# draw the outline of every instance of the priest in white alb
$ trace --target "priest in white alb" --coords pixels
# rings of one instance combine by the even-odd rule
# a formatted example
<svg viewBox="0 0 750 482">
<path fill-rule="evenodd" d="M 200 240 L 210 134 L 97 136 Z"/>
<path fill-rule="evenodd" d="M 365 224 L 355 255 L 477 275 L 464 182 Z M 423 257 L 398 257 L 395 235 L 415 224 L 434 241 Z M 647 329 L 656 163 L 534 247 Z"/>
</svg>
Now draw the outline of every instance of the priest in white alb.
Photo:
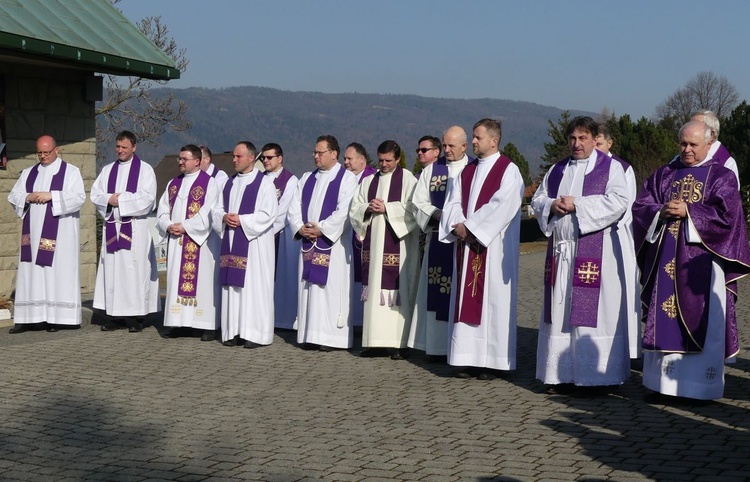
<svg viewBox="0 0 750 482">
<path fill-rule="evenodd" d="M 40 136 L 36 144 L 38 163 L 24 170 L 8 196 L 16 214 L 22 219 L 21 243 L 14 303 L 14 326 L 10 330 L 11 334 L 21 333 L 28 330 L 33 324 L 45 322 L 47 331 L 57 331 L 61 327 L 76 327 L 81 325 L 81 302 L 79 256 L 79 212 L 85 200 L 84 184 L 78 168 L 62 160 L 58 155 L 58 148 L 55 141 L 50 135 Z"/>
<path fill-rule="evenodd" d="M 412 200 L 415 218 L 426 239 L 420 274 L 415 308 L 410 329 L 409 347 L 424 351 L 431 362 L 445 361 L 448 349 L 449 331 L 449 314 L 453 273 L 453 243 L 441 243 L 438 238 L 440 221 L 447 196 L 456 178 L 471 159 L 466 155 L 467 139 L 465 131 L 460 126 L 452 126 L 444 132 L 442 140 L 445 155 L 424 166 L 417 183 Z M 417 153 L 421 163 L 431 152 L 425 150 L 431 148 L 429 139 L 421 143 Z M 439 145 L 431 151 L 440 153 Z"/>
<path fill-rule="evenodd" d="M 322 351 L 351 348 L 353 341 L 353 329 L 350 321 L 351 259 L 352 253 L 350 240 L 351 228 L 348 217 L 351 200 L 357 185 L 355 176 L 338 163 L 339 147 L 337 139 L 332 135 L 319 136 L 315 145 L 314 158 L 317 169 L 304 174 L 296 189 L 288 214 L 289 226 L 300 241 L 301 255 L 299 263 L 299 285 L 297 325 L 297 342 L 306 348 L 318 348 Z"/>
<path fill-rule="evenodd" d="M 167 287 L 164 318 L 164 326 L 168 329 L 167 336 L 172 337 L 188 334 L 187 329 L 200 330 L 202 341 L 214 341 L 217 326 L 220 289 L 216 264 L 220 249 L 220 236 L 212 227 L 212 211 L 219 201 L 220 193 L 216 180 L 200 168 L 201 150 L 197 145 L 187 145 L 181 148 L 178 158 L 178 164 L 181 174 L 170 181 L 159 202 L 156 226 L 160 236 L 168 240 L 167 251 Z"/>
<path fill-rule="evenodd" d="M 517 166 L 499 153 L 498 148 L 502 135 L 501 124 L 496 120 L 485 118 L 474 124 L 472 144 L 477 159 L 467 165 L 456 178 L 445 204 L 440 223 L 440 241 L 456 243 L 450 318 L 450 338 L 448 350 L 448 364 L 463 367 L 455 376 L 461 378 L 495 379 L 499 372 L 516 369 L 516 306 L 518 277 L 520 230 L 520 209 L 524 188 L 523 179 Z"/>
<path fill-rule="evenodd" d="M 105 310 L 109 318 L 101 327 L 102 331 L 112 331 L 127 326 L 131 333 L 141 332 L 144 316 L 159 311 L 160 305 L 159 283 L 152 236 L 148 216 L 154 210 L 156 202 L 156 178 L 152 167 L 135 156 L 138 141 L 131 131 L 122 131 L 116 138 L 117 161 L 104 167 L 92 186 L 90 197 L 104 221 L 102 232 L 102 243 L 93 303 L 94 308 Z"/>
<path fill-rule="evenodd" d="M 294 328 L 294 323 L 297 316 L 298 260 L 300 251 L 298 243 L 294 241 L 294 232 L 288 225 L 287 216 L 291 202 L 297 187 L 298 178 L 289 171 L 283 164 L 283 151 L 280 145 L 273 143 L 268 143 L 262 147 L 259 159 L 263 164 L 265 175 L 272 180 L 275 188 L 278 205 L 278 209 L 273 228 L 275 243 L 275 266 L 274 289 L 275 319 L 274 326 L 279 329 L 290 330 Z"/>
<path fill-rule="evenodd" d="M 575 117 L 565 130 L 571 155 L 550 167 L 531 202 L 541 231 L 549 238 L 544 277 L 544 298 L 539 330 L 536 376 L 543 384 L 609 387 L 623 384 L 630 377 L 630 363 L 627 306 L 624 283 L 620 276 L 624 271 L 622 254 L 617 231 L 618 223 L 628 208 L 629 193 L 624 171 L 620 163 L 594 148 L 599 125 L 590 117 Z"/>
<path fill-rule="evenodd" d="M 411 173 L 399 166 L 401 148 L 396 142 L 389 140 L 378 145 L 377 154 L 380 168 L 379 172 L 363 180 L 352 202 L 350 217 L 353 228 L 362 240 L 362 253 L 364 316 L 362 336 L 363 356 L 375 356 L 385 349 L 392 359 L 399 360 L 405 358 L 410 324 L 412 319 L 418 279 L 419 252 L 418 227 L 414 219 L 411 199 L 416 180 Z"/>
<path fill-rule="evenodd" d="M 221 314 L 221 338 L 224 346 L 237 346 L 241 344 L 246 348 L 258 348 L 272 343 L 274 334 L 274 243 L 273 226 L 278 208 L 274 185 L 271 179 L 254 167 L 256 152 L 254 144 L 248 141 L 241 141 L 234 147 L 233 160 L 236 174 L 229 178 L 223 189 L 222 200 L 214 211 L 214 223 L 223 233 L 220 260 L 219 282 L 222 287 Z"/>
</svg>

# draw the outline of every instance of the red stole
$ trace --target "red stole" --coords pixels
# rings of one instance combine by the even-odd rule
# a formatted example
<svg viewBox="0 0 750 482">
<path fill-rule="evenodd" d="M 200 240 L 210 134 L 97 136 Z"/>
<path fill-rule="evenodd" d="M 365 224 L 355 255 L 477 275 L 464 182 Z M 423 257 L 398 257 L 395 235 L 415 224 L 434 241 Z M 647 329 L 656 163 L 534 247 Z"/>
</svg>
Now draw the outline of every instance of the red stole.
<svg viewBox="0 0 750 482">
<path fill-rule="evenodd" d="M 461 322 L 473 325 L 480 325 L 482 312 L 486 266 L 486 248 L 478 243 L 468 245 L 469 249 L 468 259 L 466 260 L 467 270 L 467 276 L 465 281 L 462 277 L 464 262 L 464 242 L 459 240 L 456 245 L 456 264 L 457 278 L 456 305 L 454 315 L 454 322 Z M 505 170 L 512 161 L 502 154 L 495 162 L 483 183 L 481 187 L 474 211 L 487 204 L 495 193 L 499 190 Z M 467 165 L 461 173 L 462 196 L 461 201 L 464 217 L 467 217 L 470 192 L 472 187 L 472 183 L 479 161 L 477 159 Z"/>
</svg>

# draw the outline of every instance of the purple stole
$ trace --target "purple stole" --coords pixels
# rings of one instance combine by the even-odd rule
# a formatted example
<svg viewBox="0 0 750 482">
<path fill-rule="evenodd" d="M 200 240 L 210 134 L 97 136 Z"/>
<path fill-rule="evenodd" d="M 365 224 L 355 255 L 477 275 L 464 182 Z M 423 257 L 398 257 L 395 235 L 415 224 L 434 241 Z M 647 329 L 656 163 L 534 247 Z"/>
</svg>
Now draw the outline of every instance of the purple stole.
<svg viewBox="0 0 750 482">
<path fill-rule="evenodd" d="M 249 242 L 241 227 L 233 228 L 226 226 L 223 235 L 220 259 L 220 285 L 228 286 L 244 287 L 249 246 Z M 264 176 L 258 173 L 254 181 L 246 186 L 237 215 L 254 213 L 258 192 Z M 224 188 L 223 195 L 224 209 L 228 211 L 231 190 L 234 182 L 238 175 L 236 174 L 229 178 Z M 231 248 L 229 237 L 234 232 Z"/>
<path fill-rule="evenodd" d="M 197 306 L 196 295 L 197 291 L 197 279 L 199 272 L 200 246 L 196 243 L 185 232 L 178 242 L 182 247 L 177 303 L 190 306 Z M 189 195 L 191 200 L 186 207 L 185 219 L 190 219 L 198 213 L 204 204 L 208 185 L 211 177 L 201 170 L 192 185 Z M 175 200 L 180 189 L 184 178 L 184 174 L 173 179 L 167 189 L 171 216 Z"/>
<path fill-rule="evenodd" d="M 330 263 L 330 252 L 334 243 L 325 236 L 319 236 L 314 243 L 306 238 L 302 239 L 302 250 L 303 267 L 301 279 L 322 286 L 326 286 Z M 319 217 L 319 221 L 326 220 L 335 210 L 337 205 L 339 192 L 345 169 L 341 167 L 333 180 L 328 185 Z M 316 170 L 309 177 L 302 190 L 301 202 L 303 222 L 307 224 L 309 220 L 309 208 L 316 181 L 316 175 L 320 170 Z"/>
<path fill-rule="evenodd" d="M 351 240 L 353 251 L 353 261 L 354 281 L 362 284 L 362 243 L 356 239 L 356 233 L 352 232 Z M 365 178 L 377 172 L 377 169 L 370 166 L 366 165 L 358 181 L 360 185 Z"/>
<path fill-rule="evenodd" d="M 732 157 L 730 153 L 726 148 L 723 143 L 719 147 L 712 160 L 724 166 L 730 157 Z"/>
<path fill-rule="evenodd" d="M 37 253 L 36 265 L 41 266 L 51 266 L 53 261 L 59 225 L 59 217 L 52 215 L 52 201 L 47 203 L 45 217 L 42 228 L 41 236 Z M 21 242 L 21 251 L 20 262 L 32 262 L 30 227 L 30 213 L 28 209 L 23 220 Z M 67 164 L 64 160 L 61 164 L 57 173 L 51 178 L 49 191 L 62 191 Z M 31 170 L 26 182 L 26 193 L 34 192 L 34 185 L 38 175 L 40 164 L 36 164 Z"/>
<path fill-rule="evenodd" d="M 399 290 L 400 254 L 400 240 L 386 218 L 386 231 L 384 235 L 384 244 L 381 273 L 381 290 Z M 362 255 L 362 281 L 363 287 L 362 300 L 366 302 L 368 295 L 371 241 L 372 242 L 371 228 L 372 222 L 367 228 L 363 244 Z M 403 183 L 403 167 L 395 166 L 390 183 L 387 202 L 401 202 Z M 376 197 L 378 186 L 382 173 L 378 171 L 368 189 L 368 203 Z M 381 292 L 381 305 L 385 305 L 385 300 Z M 393 306 L 394 300 L 389 298 L 389 306 Z M 394 304 L 401 304 L 398 295 Z"/>
<path fill-rule="evenodd" d="M 276 178 L 272 179 L 276 190 L 277 202 L 279 201 L 284 192 L 289 181 L 293 177 L 292 173 L 288 170 L 282 167 L 280 174 Z M 279 241 L 280 235 L 284 230 L 275 233 L 275 258 L 276 264 L 278 263 Z M 265 174 L 270 176 L 270 172 L 266 171 Z M 274 272 L 274 280 L 276 277 L 276 269 Z"/>
<path fill-rule="evenodd" d="M 569 325 L 575 327 L 597 327 L 598 309 L 601 281 L 602 253 L 604 229 L 578 237 L 577 252 L 572 271 L 573 274 Z M 612 159 L 605 153 L 597 151 L 595 166 L 584 178 L 582 196 L 601 195 L 606 191 Z M 551 307 L 552 289 L 554 285 L 556 260 L 553 254 L 553 237 L 549 238 L 545 263 L 544 322 L 551 323 Z M 548 181 L 548 197 L 556 198 L 560 183 L 570 158 L 566 158 L 553 166 Z"/>
<path fill-rule="evenodd" d="M 106 249 L 107 253 L 113 253 L 119 250 L 130 250 L 132 243 L 132 221 L 131 217 L 121 217 L 120 230 L 118 234 L 114 221 L 110 222 L 109 218 L 113 215 L 113 207 L 108 205 L 107 210 L 108 215 L 105 219 L 105 231 Z M 142 161 L 134 154 L 132 160 L 126 186 L 126 192 L 137 193 L 139 174 Z M 116 193 L 117 175 L 121 163 L 118 159 L 112 166 L 108 180 L 107 193 Z"/>
<path fill-rule="evenodd" d="M 212 174 L 210 174 L 210 177 L 215 178 L 217 177 L 219 170 L 216 166 L 212 164 L 213 168 L 214 168 Z"/>
<path fill-rule="evenodd" d="M 462 269 L 464 265 L 464 248 L 466 244 L 459 239 L 456 243 L 456 258 L 457 280 L 456 306 L 454 314 L 454 323 L 461 322 L 476 326 L 480 325 L 483 305 L 484 285 L 486 269 L 486 248 L 478 243 L 468 245 L 469 253 L 466 260 L 467 272 L 467 279 L 462 280 Z M 492 197 L 499 189 L 506 169 L 513 161 L 501 154 L 490 170 L 480 189 L 474 210 L 474 212 L 489 202 Z M 468 217 L 469 207 L 469 198 L 473 179 L 480 161 L 476 159 L 465 166 L 461 174 L 462 195 L 461 202 L 464 217 Z"/>
<path fill-rule="evenodd" d="M 452 245 L 447 243 L 440 243 L 438 229 L 433 229 L 426 261 L 428 265 L 428 276 L 426 310 L 436 313 L 436 320 L 449 321 L 450 289 L 453 274 Z M 430 203 L 442 210 L 445 200 L 449 172 L 446 159 L 442 157 L 432 164 L 432 176 L 430 180 Z"/>
</svg>

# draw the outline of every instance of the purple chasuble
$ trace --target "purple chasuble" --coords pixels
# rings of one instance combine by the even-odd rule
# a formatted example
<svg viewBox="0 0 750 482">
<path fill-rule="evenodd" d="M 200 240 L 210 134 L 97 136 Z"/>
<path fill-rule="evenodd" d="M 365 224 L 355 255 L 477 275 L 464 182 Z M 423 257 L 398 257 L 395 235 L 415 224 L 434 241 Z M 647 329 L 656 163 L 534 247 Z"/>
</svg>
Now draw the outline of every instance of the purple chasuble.
<svg viewBox="0 0 750 482">
<path fill-rule="evenodd" d="M 750 253 L 740 195 L 737 189 L 735 175 L 715 158 L 700 167 L 688 167 L 680 162 L 674 162 L 659 168 L 644 184 L 633 206 L 633 225 L 638 264 L 641 271 L 642 301 L 647 309 L 646 325 L 643 342 L 643 349 L 679 353 L 702 352 L 707 332 L 710 303 L 716 302 L 711 291 L 712 263 L 717 257 L 725 273 L 726 301 L 725 357 L 730 357 L 740 351 L 735 309 L 736 295 L 736 280 L 750 274 Z M 688 224 L 679 219 L 661 221 L 659 237 L 653 244 L 646 240 L 650 226 L 664 204 L 672 199 L 681 199 L 686 203 L 688 215 L 700 236 L 700 243 L 688 243 L 686 239 Z"/>
<path fill-rule="evenodd" d="M 452 243 L 443 243 L 438 240 L 439 232 L 436 228 L 432 230 L 427 258 L 422 261 L 428 263 L 427 272 L 428 276 L 426 310 L 435 312 L 436 320 L 449 321 L 450 293 L 453 271 L 453 251 L 454 247 Z M 446 159 L 442 157 L 432 165 L 432 176 L 429 183 L 430 195 L 430 203 L 439 209 L 443 208 L 445 202 L 449 173 Z"/>
<path fill-rule="evenodd" d="M 361 241 L 357 240 L 357 235 L 352 230 L 352 236 L 351 240 L 353 251 L 353 256 L 352 258 L 354 281 L 362 284 L 362 245 Z M 359 185 L 367 177 L 377 172 L 377 169 L 370 166 L 366 165 L 358 181 Z"/>
<path fill-rule="evenodd" d="M 462 274 L 464 263 L 464 251 L 465 243 L 459 239 L 456 243 L 456 258 L 457 280 L 456 307 L 454 313 L 454 323 L 462 322 L 471 325 L 480 325 L 483 306 L 484 284 L 487 266 L 486 265 L 487 248 L 478 243 L 469 244 L 469 253 L 465 263 L 467 267 L 467 278 L 463 281 Z M 480 189 L 474 210 L 474 212 L 489 202 L 494 194 L 500 189 L 502 180 L 506 169 L 513 161 L 501 154 L 491 168 Z M 461 174 L 462 196 L 461 203 L 464 217 L 468 217 L 469 207 L 469 200 L 472 182 L 480 161 L 474 160 L 465 167 Z"/>
<path fill-rule="evenodd" d="M 223 235 L 220 259 L 220 285 L 228 286 L 244 287 L 248 256 L 249 242 L 241 227 L 233 228 L 226 226 Z M 237 214 L 241 215 L 254 213 L 259 189 L 264 176 L 258 173 L 253 181 L 245 187 L 239 209 Z M 231 190 L 234 182 L 239 175 L 235 174 L 229 178 L 224 188 L 223 199 L 225 212 L 229 209 L 229 202 Z M 230 246 L 230 237 L 233 233 L 233 238 Z"/>
<path fill-rule="evenodd" d="M 131 217 L 121 217 L 119 234 L 117 231 L 116 222 L 113 218 L 113 206 L 108 205 L 105 220 L 105 232 L 106 252 L 113 253 L 121 249 L 126 250 L 130 250 L 132 243 L 132 221 Z M 137 192 L 140 169 L 142 161 L 134 154 L 132 159 L 126 186 L 126 192 L 134 193 Z M 107 188 L 109 193 L 112 194 L 116 192 L 116 187 L 119 167 L 122 162 L 118 160 L 113 164 L 109 175 Z"/>
<path fill-rule="evenodd" d="M 35 264 L 39 266 L 52 266 L 56 245 L 59 223 L 59 217 L 52 215 L 52 201 L 50 200 L 47 205 Z M 21 242 L 21 262 L 32 262 L 30 227 L 30 210 L 27 209 L 23 220 Z M 61 164 L 57 173 L 51 178 L 49 191 L 62 191 L 63 187 L 67 163 L 61 160 Z M 26 182 L 26 190 L 27 194 L 34 192 L 34 185 L 38 176 L 40 164 L 36 164 L 31 170 Z"/>
<path fill-rule="evenodd" d="M 384 245 L 381 274 L 381 290 L 399 290 L 400 258 L 400 241 L 385 216 L 386 228 L 383 241 Z M 369 281 L 370 259 L 370 251 L 372 239 L 371 228 L 373 223 L 370 223 L 367 228 L 363 244 L 362 255 L 362 278 L 363 290 L 362 299 L 366 302 Z M 386 202 L 401 202 L 401 198 L 403 186 L 403 168 L 397 165 L 391 177 L 388 195 Z M 368 189 L 368 203 L 376 197 L 378 186 L 382 173 L 377 171 Z M 385 305 L 385 299 L 381 294 L 381 305 Z M 400 300 L 396 297 L 395 304 L 400 304 Z M 389 306 L 393 306 L 393 300 L 389 300 Z"/>
<path fill-rule="evenodd" d="M 200 246 L 185 233 L 178 242 L 182 247 L 182 251 L 180 263 L 180 272 L 177 303 L 190 306 L 197 306 L 197 278 L 199 274 Z M 186 206 L 185 219 L 190 219 L 198 213 L 204 204 L 210 177 L 207 173 L 200 171 L 192 185 L 189 195 L 190 199 Z M 175 201 L 185 175 L 180 175 L 172 180 L 167 188 L 171 217 Z"/>
<path fill-rule="evenodd" d="M 717 150 L 712 160 L 724 166 L 731 156 L 730 152 L 726 148 L 723 143 L 722 143 Z"/>
<path fill-rule="evenodd" d="M 572 270 L 571 306 L 569 324 L 574 327 L 597 327 L 602 268 L 602 254 L 604 235 L 604 229 L 579 236 L 577 243 L 577 251 Z M 597 154 L 594 168 L 584 177 L 582 196 L 603 195 L 606 190 L 612 158 L 599 150 Z M 553 252 L 554 238 L 550 237 L 548 241 L 547 253 L 545 264 L 544 321 L 551 324 L 551 306 L 552 290 L 555 280 L 555 268 L 556 262 Z M 571 159 L 568 157 L 554 165 L 548 179 L 548 197 L 556 198 L 564 172 Z"/>
<path fill-rule="evenodd" d="M 328 275 L 330 264 L 330 252 L 334 243 L 323 234 L 313 242 L 306 238 L 302 238 L 302 249 L 303 269 L 301 279 L 323 286 L 327 284 Z M 327 219 L 336 209 L 341 183 L 345 172 L 345 168 L 340 168 L 334 179 L 328 185 L 319 217 L 319 222 Z M 303 221 L 306 225 L 309 221 L 309 212 L 312 196 L 317 179 L 318 169 L 310 175 L 302 191 L 301 202 Z"/>
</svg>

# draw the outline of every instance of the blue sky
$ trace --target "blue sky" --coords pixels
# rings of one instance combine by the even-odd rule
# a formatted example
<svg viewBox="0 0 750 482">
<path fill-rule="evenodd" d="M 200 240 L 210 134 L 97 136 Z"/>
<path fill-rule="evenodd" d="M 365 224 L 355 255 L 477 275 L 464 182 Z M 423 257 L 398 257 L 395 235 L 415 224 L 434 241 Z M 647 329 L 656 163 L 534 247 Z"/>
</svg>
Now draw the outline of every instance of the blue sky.
<svg viewBox="0 0 750 482">
<path fill-rule="evenodd" d="M 562 108 L 600 112 L 605 106 L 618 115 L 653 116 L 656 105 L 700 71 L 707 70 L 729 78 L 744 100 L 750 96 L 750 69 L 747 27 L 750 5 L 748 0 L 718 0 L 714 2 L 687 0 L 554 0 L 463 0 L 378 0 L 374 1 L 344 0 L 123 0 L 117 5 L 132 22 L 148 16 L 162 16 L 179 46 L 186 48 L 190 64 L 181 80 L 170 82 L 170 87 L 219 87 L 253 85 L 300 91 L 412 94 L 434 97 L 467 98 L 498 98 L 533 102 Z"/>
</svg>

